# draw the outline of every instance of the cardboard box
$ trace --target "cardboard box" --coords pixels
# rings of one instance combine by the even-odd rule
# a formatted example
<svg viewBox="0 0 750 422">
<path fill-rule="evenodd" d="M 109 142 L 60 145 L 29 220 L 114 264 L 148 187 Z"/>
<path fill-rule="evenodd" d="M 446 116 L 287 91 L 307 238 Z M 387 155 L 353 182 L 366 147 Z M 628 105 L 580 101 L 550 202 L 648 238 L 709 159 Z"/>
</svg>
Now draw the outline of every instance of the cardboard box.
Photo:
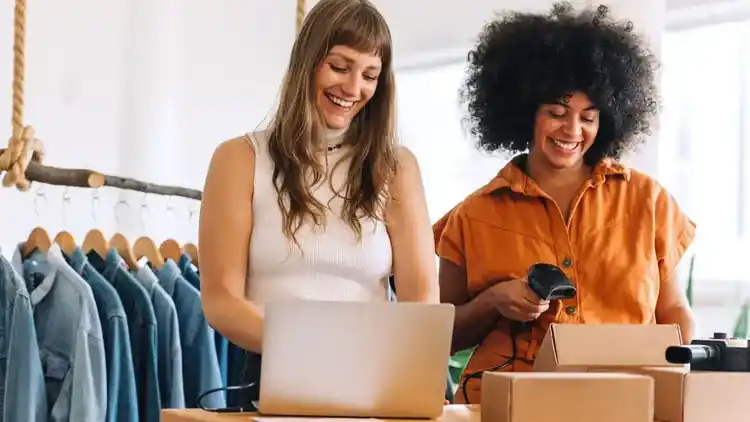
<svg viewBox="0 0 750 422">
<path fill-rule="evenodd" d="M 592 324 L 588 325 L 578 324 L 552 324 L 549 329 L 536 355 L 532 371 L 541 372 L 591 372 L 600 371 L 625 372 L 637 372 L 644 367 L 669 367 L 684 368 L 684 365 L 669 364 L 666 360 L 665 353 L 668 346 L 681 345 L 682 341 L 679 327 L 675 325 L 632 325 Z"/>
<path fill-rule="evenodd" d="M 631 374 L 608 373 L 510 373 L 486 372 L 482 378 L 482 399 L 481 422 L 602 422 L 654 422 L 654 381 L 651 377 Z"/>
<path fill-rule="evenodd" d="M 534 372 L 579 372 L 583 373 L 612 372 L 642 374 L 654 378 L 654 417 L 660 422 L 707 422 L 714 421 L 729 422 L 750 421 L 750 416 L 746 410 L 750 389 L 750 373 L 709 372 L 690 372 L 689 365 L 670 364 L 665 357 L 667 347 L 682 344 L 679 328 L 671 325 L 577 325 L 553 324 L 542 342 L 533 367 Z"/>
<path fill-rule="evenodd" d="M 655 406 L 654 417 L 663 422 L 707 422 L 711 421 L 732 422 L 745 422 L 750 420 L 750 415 L 747 410 L 750 390 L 750 373 L 730 372 L 691 372 L 683 370 L 666 368 L 645 368 L 643 373 L 652 377 L 655 382 Z"/>
</svg>

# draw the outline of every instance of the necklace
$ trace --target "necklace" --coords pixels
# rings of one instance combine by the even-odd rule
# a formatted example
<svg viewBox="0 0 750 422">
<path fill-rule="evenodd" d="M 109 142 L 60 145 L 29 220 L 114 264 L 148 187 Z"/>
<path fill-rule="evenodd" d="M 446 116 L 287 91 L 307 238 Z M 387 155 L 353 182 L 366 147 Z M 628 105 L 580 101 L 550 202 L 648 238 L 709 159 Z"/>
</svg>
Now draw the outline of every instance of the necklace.
<svg viewBox="0 0 750 422">
<path fill-rule="evenodd" d="M 332 145 L 327 147 L 327 149 L 330 153 L 331 152 L 335 150 L 339 149 L 342 147 L 342 143 L 337 143 L 339 144 Z"/>
</svg>

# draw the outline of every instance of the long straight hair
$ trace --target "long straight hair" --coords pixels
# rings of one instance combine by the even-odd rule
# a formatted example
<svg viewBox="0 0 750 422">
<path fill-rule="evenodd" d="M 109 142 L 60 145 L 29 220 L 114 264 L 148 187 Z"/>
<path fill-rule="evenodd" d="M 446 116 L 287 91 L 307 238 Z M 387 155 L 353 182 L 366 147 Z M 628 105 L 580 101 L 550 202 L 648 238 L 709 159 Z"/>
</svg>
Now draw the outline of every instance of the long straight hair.
<svg viewBox="0 0 750 422">
<path fill-rule="evenodd" d="M 316 106 L 315 73 L 332 48 L 340 44 L 364 52 L 378 54 L 382 62 L 382 68 L 374 95 L 353 120 L 345 135 L 344 142 L 352 146 L 352 157 L 345 190 L 342 218 L 361 240 L 362 234 L 362 217 L 383 221 L 387 197 L 386 188 L 395 173 L 396 163 L 394 152 L 395 136 L 395 84 L 392 68 L 392 43 L 390 31 L 383 17 L 368 0 L 321 0 L 309 12 L 294 44 L 280 94 L 280 102 L 269 126 L 269 153 L 274 164 L 273 179 L 283 217 L 283 233 L 298 245 L 296 234 L 305 222 L 315 225 L 325 225 L 325 207 L 312 195 L 312 188 L 325 177 L 325 169 L 316 159 L 326 126 Z"/>
</svg>

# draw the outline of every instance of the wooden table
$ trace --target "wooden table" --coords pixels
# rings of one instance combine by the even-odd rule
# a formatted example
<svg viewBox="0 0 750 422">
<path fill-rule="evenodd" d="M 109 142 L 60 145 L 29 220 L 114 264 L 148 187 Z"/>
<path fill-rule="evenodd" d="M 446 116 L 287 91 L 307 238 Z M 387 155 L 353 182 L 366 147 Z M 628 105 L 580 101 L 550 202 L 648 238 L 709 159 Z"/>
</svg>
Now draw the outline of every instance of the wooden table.
<svg viewBox="0 0 750 422">
<path fill-rule="evenodd" d="M 254 413 L 224 414 L 204 411 L 197 409 L 169 409 L 161 411 L 161 422 L 253 422 L 255 417 L 259 417 L 261 415 Z M 480 422 L 480 417 L 479 406 L 475 405 L 447 405 L 442 416 L 435 420 L 437 422 Z M 292 418 L 284 417 L 263 416 L 263 419 L 279 419 L 288 422 L 293 419 L 299 421 L 311 421 L 324 418 L 308 418 L 296 417 Z M 395 420 L 389 419 L 389 422 Z"/>
</svg>

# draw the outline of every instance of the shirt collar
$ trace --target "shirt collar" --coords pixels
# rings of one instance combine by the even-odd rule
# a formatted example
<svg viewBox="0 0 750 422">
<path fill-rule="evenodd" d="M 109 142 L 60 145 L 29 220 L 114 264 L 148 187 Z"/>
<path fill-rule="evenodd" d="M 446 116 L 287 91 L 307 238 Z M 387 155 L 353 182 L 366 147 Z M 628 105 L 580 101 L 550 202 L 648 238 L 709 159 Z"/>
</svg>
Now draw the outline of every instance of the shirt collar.
<svg viewBox="0 0 750 422">
<path fill-rule="evenodd" d="M 155 273 L 158 277 L 160 285 L 165 289 L 170 296 L 174 295 L 175 288 L 179 278 L 182 277 L 178 265 L 171 259 L 166 259 L 164 265 Z"/>
<path fill-rule="evenodd" d="M 54 242 L 46 253 L 38 250 L 33 252 L 28 259 L 38 261 L 37 265 L 44 269 L 44 279 L 30 291 L 30 297 L 32 306 L 41 302 L 52 289 L 56 280 L 58 272 L 61 266 L 66 266 L 68 265 L 59 246 Z M 20 275 L 23 280 L 26 280 L 25 273 L 24 260 L 21 251 L 24 243 L 19 243 L 16 248 L 11 263 L 14 270 Z"/>
<path fill-rule="evenodd" d="M 158 278 L 151 268 L 147 265 L 144 265 L 134 272 L 136 279 L 142 284 L 149 289 L 152 289 L 154 285 L 158 284 Z"/>
<path fill-rule="evenodd" d="M 487 184 L 481 192 L 485 194 L 491 194 L 502 189 L 508 189 L 515 192 L 529 196 L 539 196 L 543 195 L 537 184 L 525 173 L 524 169 L 527 158 L 527 154 L 522 154 L 515 157 L 498 173 L 496 177 Z M 630 170 L 621 164 L 609 158 L 604 158 L 597 163 L 593 170 L 591 178 L 589 180 L 589 186 L 595 188 L 601 186 L 609 177 L 618 176 L 623 178 L 624 180 L 629 181 L 631 175 Z"/>
</svg>

